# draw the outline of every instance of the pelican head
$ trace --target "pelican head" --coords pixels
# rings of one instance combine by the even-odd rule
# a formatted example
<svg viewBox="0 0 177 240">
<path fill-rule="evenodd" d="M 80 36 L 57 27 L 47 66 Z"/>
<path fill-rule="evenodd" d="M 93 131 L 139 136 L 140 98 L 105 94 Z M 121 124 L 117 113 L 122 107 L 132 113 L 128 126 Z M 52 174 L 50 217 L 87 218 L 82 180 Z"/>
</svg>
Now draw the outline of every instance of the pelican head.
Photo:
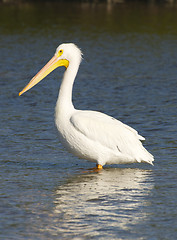
<svg viewBox="0 0 177 240">
<path fill-rule="evenodd" d="M 69 62 L 76 61 L 80 63 L 82 59 L 82 53 L 81 51 L 75 44 L 71 43 L 64 43 L 62 44 L 57 47 L 55 55 L 58 55 L 59 57 L 59 59 L 65 59 L 69 61 Z"/>
<path fill-rule="evenodd" d="M 58 67 L 63 66 L 67 69 L 68 68 L 70 64 L 74 63 L 74 62 L 79 66 L 80 63 L 82 59 L 82 53 L 81 51 L 75 44 L 71 43 L 66 43 L 58 46 L 54 55 L 48 63 L 36 74 L 26 86 L 19 94 L 19 96 L 30 89 L 38 83 L 50 73 L 55 69 Z"/>
</svg>

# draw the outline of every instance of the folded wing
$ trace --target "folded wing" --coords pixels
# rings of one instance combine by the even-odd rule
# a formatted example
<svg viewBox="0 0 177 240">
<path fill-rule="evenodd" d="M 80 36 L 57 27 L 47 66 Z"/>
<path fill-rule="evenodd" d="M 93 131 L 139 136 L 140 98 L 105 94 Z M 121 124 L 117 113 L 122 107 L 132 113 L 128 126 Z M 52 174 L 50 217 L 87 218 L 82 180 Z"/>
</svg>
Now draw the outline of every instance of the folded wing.
<svg viewBox="0 0 177 240">
<path fill-rule="evenodd" d="M 102 113 L 93 111 L 80 111 L 78 110 L 71 118 L 70 120 L 74 127 L 88 138 L 94 140 L 92 141 L 98 142 L 107 148 L 109 148 L 115 151 L 118 151 L 135 159 L 139 162 L 147 162 L 151 164 L 154 159 L 152 155 L 144 148 L 140 140 L 146 140 L 141 136 L 139 135 L 137 131 L 125 124 L 124 124 L 116 119 Z"/>
</svg>

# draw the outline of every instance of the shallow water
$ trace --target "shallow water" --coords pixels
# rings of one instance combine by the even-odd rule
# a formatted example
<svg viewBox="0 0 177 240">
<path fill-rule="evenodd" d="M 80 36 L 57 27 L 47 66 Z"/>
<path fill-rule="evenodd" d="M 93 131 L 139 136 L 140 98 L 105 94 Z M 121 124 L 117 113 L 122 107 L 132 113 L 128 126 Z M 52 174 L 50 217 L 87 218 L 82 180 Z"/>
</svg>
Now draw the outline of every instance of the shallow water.
<svg viewBox="0 0 177 240">
<path fill-rule="evenodd" d="M 116 5 L 62 4 L 27 4 L 17 5 L 0 5 L 0 99 L 1 103 L 0 120 L 0 154 L 1 158 L 0 179 L 0 220 L 0 239 L 176 239 L 177 231 L 177 176 L 176 150 L 177 64 L 177 32 L 176 7 L 168 5 L 143 5 L 121 4 Z M 94 167 L 93 163 L 78 159 L 67 152 L 59 142 L 53 119 L 54 109 L 60 83 L 64 69 L 56 70 L 34 88 L 20 97 L 18 93 L 35 74 L 53 55 L 57 46 L 63 42 L 74 42 L 82 49 L 84 56 L 74 87 L 73 99 L 75 106 L 79 109 L 91 109 L 104 112 L 119 119 L 139 131 L 146 139 L 145 146 L 155 157 L 155 163 L 154 167 L 144 164 L 138 164 L 123 166 L 106 166 L 102 172 L 94 172 L 90 169 Z"/>
</svg>

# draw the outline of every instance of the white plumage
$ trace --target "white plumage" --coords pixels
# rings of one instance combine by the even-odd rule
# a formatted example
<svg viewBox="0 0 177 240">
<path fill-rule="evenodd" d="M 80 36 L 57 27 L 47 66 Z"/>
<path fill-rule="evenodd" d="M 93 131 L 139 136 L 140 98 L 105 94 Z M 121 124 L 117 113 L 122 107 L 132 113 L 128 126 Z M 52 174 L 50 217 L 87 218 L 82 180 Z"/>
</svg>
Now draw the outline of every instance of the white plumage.
<svg viewBox="0 0 177 240">
<path fill-rule="evenodd" d="M 108 164 L 120 164 L 140 162 L 145 162 L 151 164 L 154 160 L 153 156 L 143 147 L 141 140 L 146 140 L 136 132 L 137 131 L 112 117 L 102 113 L 94 111 L 79 110 L 75 109 L 72 103 L 72 90 L 74 81 L 82 58 L 82 54 L 79 48 L 75 44 L 69 43 L 71 44 L 62 44 L 58 47 L 54 56 L 46 65 L 30 82 L 20 93 L 20 95 L 31 88 L 57 67 L 61 66 L 65 66 L 66 70 L 62 81 L 56 106 L 56 110 L 55 121 L 61 140 L 68 150 L 77 156 L 97 163 L 98 168 L 102 168 L 103 165 Z"/>
</svg>

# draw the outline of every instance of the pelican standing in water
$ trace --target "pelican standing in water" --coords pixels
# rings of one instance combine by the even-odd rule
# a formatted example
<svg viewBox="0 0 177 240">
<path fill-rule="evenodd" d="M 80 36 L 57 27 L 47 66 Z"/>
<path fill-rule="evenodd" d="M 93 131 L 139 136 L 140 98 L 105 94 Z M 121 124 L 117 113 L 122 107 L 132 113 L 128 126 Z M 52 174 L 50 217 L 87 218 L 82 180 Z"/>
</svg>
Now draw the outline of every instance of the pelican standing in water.
<svg viewBox="0 0 177 240">
<path fill-rule="evenodd" d="M 73 84 L 82 59 L 82 52 L 75 44 L 71 43 L 61 44 L 56 50 L 55 54 L 49 62 L 37 73 L 23 90 L 18 94 L 21 95 L 39 82 L 57 67 L 64 66 L 66 69 L 60 88 L 55 110 L 55 122 L 62 142 L 69 151 L 80 158 L 86 159 L 97 163 L 97 168 L 100 169 L 106 164 L 124 164 L 145 162 L 153 165 L 154 158 L 143 146 L 141 141 L 146 139 L 139 135 L 137 131 L 112 117 L 100 112 L 85 110 L 78 110 L 74 108 L 72 101 L 72 94 Z"/>
</svg>

